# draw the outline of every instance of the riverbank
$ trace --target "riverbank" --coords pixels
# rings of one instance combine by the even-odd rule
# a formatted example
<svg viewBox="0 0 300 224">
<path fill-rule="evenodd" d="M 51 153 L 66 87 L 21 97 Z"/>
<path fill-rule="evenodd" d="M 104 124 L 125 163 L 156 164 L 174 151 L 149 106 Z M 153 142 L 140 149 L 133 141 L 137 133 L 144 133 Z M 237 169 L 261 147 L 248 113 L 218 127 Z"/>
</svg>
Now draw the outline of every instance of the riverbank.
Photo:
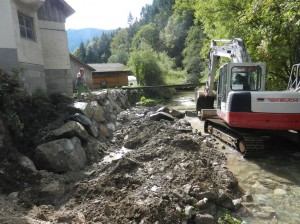
<svg viewBox="0 0 300 224">
<path fill-rule="evenodd" d="M 114 132 L 106 138 L 98 139 L 97 148 L 101 149 L 102 155 L 82 169 L 60 173 L 35 168 L 27 159 L 24 163 L 20 163 L 19 157 L 8 157 L 1 160 L 1 200 L 0 219 L 1 223 L 137 223 L 215 223 L 225 210 L 229 212 L 239 210 L 240 213 L 248 213 L 241 205 L 248 198 L 239 190 L 237 181 L 234 176 L 226 167 L 226 157 L 209 144 L 206 137 L 191 129 L 190 123 L 183 119 L 174 118 L 166 112 L 157 112 L 157 107 L 148 108 L 144 107 L 134 107 L 119 113 L 116 118 L 116 127 Z M 86 149 L 87 143 L 83 138 L 81 142 L 83 148 Z M 39 133 L 48 137 L 48 133 Z"/>
<path fill-rule="evenodd" d="M 110 123 L 114 121 L 115 131 L 110 133 L 106 138 L 99 138 L 97 142 L 93 141 L 92 148 L 87 146 L 91 138 L 82 137 L 81 146 L 88 152 L 96 147 L 100 154 L 88 163 L 83 169 L 64 173 L 56 173 L 40 169 L 35 170 L 26 159 L 24 164 L 20 164 L 18 158 L 11 157 L 1 158 L 0 177 L 1 175 L 0 218 L 1 223 L 138 223 L 216 223 L 223 218 L 232 219 L 231 214 L 241 220 L 246 220 L 250 223 L 278 223 L 282 220 L 289 220 L 277 216 L 283 214 L 286 210 L 276 211 L 277 207 L 272 206 L 272 198 L 260 197 L 264 201 L 258 200 L 261 187 L 276 192 L 276 202 L 286 206 L 290 201 L 281 199 L 294 195 L 294 201 L 298 197 L 296 193 L 297 186 L 292 181 L 288 182 L 278 178 L 278 185 L 273 181 L 269 180 L 271 176 L 267 173 L 263 176 L 266 181 L 260 181 L 261 167 L 266 167 L 267 162 L 262 161 L 261 166 L 247 166 L 237 173 L 234 167 L 227 168 L 232 162 L 228 156 L 231 151 L 217 141 L 204 134 L 201 128 L 196 128 L 200 121 L 197 117 L 175 118 L 167 113 L 175 108 L 182 112 L 193 111 L 193 99 L 191 95 L 180 92 L 175 99 L 175 103 L 169 109 L 156 107 L 133 107 L 119 112 Z M 296 223 L 298 213 L 294 212 L 290 221 L 282 223 Z M 245 181 L 257 188 L 258 192 L 244 185 Z M 249 163 L 236 153 L 236 158 L 245 164 Z M 246 180 L 242 174 L 248 173 L 250 168 L 252 175 L 248 175 Z M 86 104 L 94 105 L 93 101 L 79 103 Z M 293 172 L 298 170 L 295 165 Z M 294 206 L 291 211 L 298 208 Z M 179 112 L 177 117 L 182 117 Z M 43 132 L 38 134 L 48 135 Z M 293 205 L 298 205 L 296 200 Z M 237 164 L 235 168 L 241 166 Z"/>
</svg>

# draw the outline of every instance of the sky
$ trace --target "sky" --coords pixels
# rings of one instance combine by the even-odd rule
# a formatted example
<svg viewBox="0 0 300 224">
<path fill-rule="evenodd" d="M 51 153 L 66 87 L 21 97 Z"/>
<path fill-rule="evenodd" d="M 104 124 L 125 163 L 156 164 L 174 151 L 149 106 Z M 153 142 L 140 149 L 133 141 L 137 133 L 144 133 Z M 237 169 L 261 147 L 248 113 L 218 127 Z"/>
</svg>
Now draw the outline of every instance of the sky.
<svg viewBox="0 0 300 224">
<path fill-rule="evenodd" d="M 66 29 L 97 28 L 107 30 L 128 27 L 128 18 L 130 12 L 134 18 L 139 18 L 140 13 L 143 6 L 147 5 L 152 4 L 153 0 L 65 0 L 76 12 L 66 19 Z"/>
</svg>

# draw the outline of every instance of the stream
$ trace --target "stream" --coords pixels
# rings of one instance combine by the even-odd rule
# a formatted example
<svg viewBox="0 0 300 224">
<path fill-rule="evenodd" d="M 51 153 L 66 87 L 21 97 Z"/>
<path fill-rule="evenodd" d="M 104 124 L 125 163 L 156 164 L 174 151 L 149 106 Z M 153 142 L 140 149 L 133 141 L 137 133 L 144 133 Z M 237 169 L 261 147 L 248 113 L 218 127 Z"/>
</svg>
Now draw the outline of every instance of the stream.
<svg viewBox="0 0 300 224">
<path fill-rule="evenodd" d="M 254 215 L 250 217 L 242 217 L 248 224 L 271 224 L 279 223 L 286 224 L 300 224 L 300 153 L 299 146 L 287 139 L 280 137 L 268 140 L 267 157 L 261 158 L 244 159 L 240 153 L 219 141 L 219 148 L 227 157 L 228 162 L 227 166 L 234 174 L 238 179 L 240 188 L 252 195 L 254 202 L 259 205 L 259 210 L 249 207 L 249 209 Z M 195 111 L 195 92 L 189 91 L 175 93 L 172 100 L 167 106 L 171 109 L 175 109 L 182 112 L 189 111 Z M 186 116 L 186 118 L 191 124 L 193 128 L 198 130 L 203 134 L 203 122 L 197 117 L 190 117 Z"/>
</svg>

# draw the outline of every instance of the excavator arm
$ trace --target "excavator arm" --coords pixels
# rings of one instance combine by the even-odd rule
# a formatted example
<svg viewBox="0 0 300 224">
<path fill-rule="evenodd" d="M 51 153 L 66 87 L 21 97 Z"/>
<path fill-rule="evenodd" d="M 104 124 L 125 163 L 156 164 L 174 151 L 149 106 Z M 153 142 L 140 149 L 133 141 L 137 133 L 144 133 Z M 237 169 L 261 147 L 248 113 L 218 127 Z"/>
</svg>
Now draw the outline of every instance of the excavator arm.
<svg viewBox="0 0 300 224">
<path fill-rule="evenodd" d="M 207 79 L 206 83 L 206 87 L 205 91 L 207 95 L 212 95 L 213 93 L 213 87 L 216 75 L 216 68 L 220 57 L 225 57 L 230 59 L 232 63 L 238 63 L 251 62 L 251 58 L 247 51 L 243 41 L 239 38 L 236 38 L 232 40 L 213 40 L 211 41 L 210 52 L 209 56 L 210 54 L 209 70 Z M 218 45 L 218 44 L 222 44 L 223 45 Z"/>
<path fill-rule="evenodd" d="M 205 120 L 204 112 L 210 114 L 207 116 L 213 116 L 215 112 L 213 111 L 214 105 L 215 96 L 214 89 L 214 85 L 216 74 L 217 67 L 220 57 L 224 57 L 230 59 L 232 63 L 238 63 L 251 62 L 250 56 L 247 52 L 246 48 L 241 38 L 236 38 L 231 40 L 212 40 L 211 43 L 209 57 L 209 65 L 208 74 L 204 91 L 197 91 L 196 96 L 196 111 L 198 114 L 201 113 L 200 118 Z"/>
</svg>

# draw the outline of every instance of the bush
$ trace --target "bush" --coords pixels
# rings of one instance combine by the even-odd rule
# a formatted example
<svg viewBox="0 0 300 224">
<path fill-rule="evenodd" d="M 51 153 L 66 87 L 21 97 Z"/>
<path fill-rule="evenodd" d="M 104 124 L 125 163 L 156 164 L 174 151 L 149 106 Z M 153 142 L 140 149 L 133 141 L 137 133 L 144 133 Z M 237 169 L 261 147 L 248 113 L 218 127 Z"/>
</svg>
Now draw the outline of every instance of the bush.
<svg viewBox="0 0 300 224">
<path fill-rule="evenodd" d="M 6 72 L 2 70 L 0 70 L 0 109 L 3 114 L 4 120 L 6 124 L 10 131 L 16 135 L 18 137 L 22 136 L 23 134 L 24 125 L 23 124 L 20 120 L 18 115 L 16 112 L 16 104 L 13 93 L 14 93 L 16 88 L 20 87 L 19 78 L 21 74 L 21 70 L 16 68 L 14 74 L 9 74 Z"/>
<path fill-rule="evenodd" d="M 154 106 L 158 104 L 158 101 L 155 99 L 146 98 L 145 96 L 142 96 L 140 100 L 137 104 L 137 105 L 142 106 L 147 106 L 149 107 Z"/>
<path fill-rule="evenodd" d="M 243 222 L 235 218 L 230 214 L 228 210 L 224 209 L 225 210 L 222 210 L 218 216 L 219 216 L 218 221 L 217 223 L 220 224 L 245 224 L 247 223 L 243 221 Z"/>
</svg>

